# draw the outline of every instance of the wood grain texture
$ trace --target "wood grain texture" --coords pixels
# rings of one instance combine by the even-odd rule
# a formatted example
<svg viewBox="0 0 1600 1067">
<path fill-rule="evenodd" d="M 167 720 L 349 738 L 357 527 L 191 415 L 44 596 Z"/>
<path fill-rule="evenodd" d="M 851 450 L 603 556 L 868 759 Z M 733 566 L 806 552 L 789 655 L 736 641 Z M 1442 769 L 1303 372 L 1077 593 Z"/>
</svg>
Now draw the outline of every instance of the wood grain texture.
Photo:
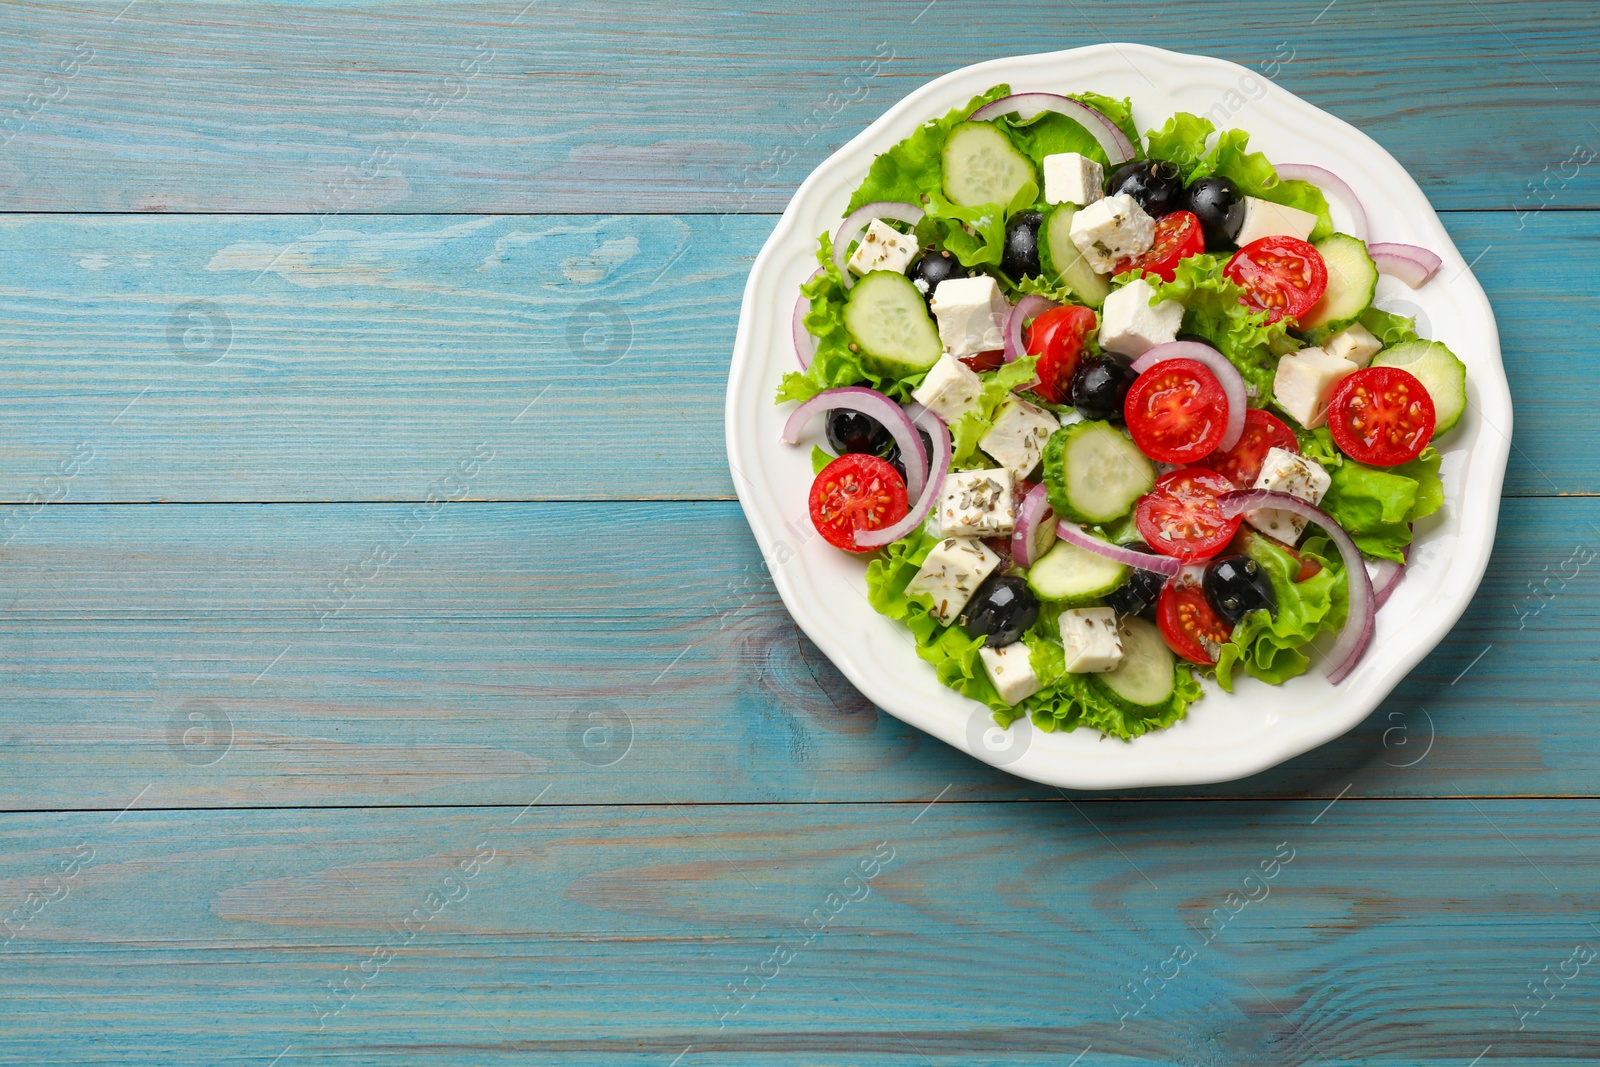
<svg viewBox="0 0 1600 1067">
<path fill-rule="evenodd" d="M 420 500 L 472 457 L 493 454 L 463 483 L 475 499 L 731 498 L 722 429 L 725 380 L 746 273 L 775 220 L 686 216 L 293 218 L 0 216 L 0 354 L 8 370 L 0 408 L 0 500 L 143 501 Z M 1508 494 L 1600 493 L 1600 431 L 1585 389 L 1592 357 L 1575 339 L 1600 332 L 1600 306 L 1577 295 L 1600 286 L 1600 268 L 1588 250 L 1600 236 L 1600 212 L 1547 212 L 1525 221 L 1506 213 L 1448 213 L 1444 219 L 1493 300 L 1520 420 L 1507 483 Z M 1551 261 L 1562 262 L 1575 280 L 1548 285 Z M 79 454 L 89 456 L 62 482 L 63 465 Z"/>
<path fill-rule="evenodd" d="M 1501 1062 L 1563 1066 L 1596 1063 L 1592 1024 L 1600 999 L 1592 962 L 1533 1015 L 1528 983 L 1556 973 L 1578 943 L 1597 943 L 1589 918 L 1599 866 L 1593 801 L 1376 802 L 1345 799 L 1336 805 L 1090 803 L 699 807 L 284 812 L 10 816 L 0 817 L 0 899 L 9 909 L 33 892 L 55 896 L 14 928 L 0 958 L 5 1063 L 238 1063 L 569 1064 L 1017 1064 L 1103 1064 L 1360 1064 L 1460 1067 L 1492 1044 Z M 1144 1010 L 1126 987 L 1150 975 Z M 749 976 L 747 1004 L 726 992 Z"/>
<path fill-rule="evenodd" d="M 949 789 L 957 799 L 1046 798 L 1057 795 L 987 768 L 872 709 L 800 634 L 776 597 L 736 504 L 456 504 L 408 527 L 409 508 L 381 505 L 53 507 L 0 552 L 6 601 L 0 604 L 0 806 L 9 809 L 116 808 L 145 787 L 150 806 L 520 804 L 554 780 L 569 803 L 903 801 Z M 1368 721 L 1343 739 L 1245 782 L 1161 792 L 1160 796 L 1381 796 L 1596 794 L 1592 755 L 1600 733 L 1590 697 L 1600 681 L 1600 500 L 1508 500 L 1489 576 L 1465 618 Z"/>
<path fill-rule="evenodd" d="M 1441 207 L 1509 209 L 1539 204 L 1532 189 L 1580 143 L 1597 141 L 1593 41 L 1600 27 L 1593 5 L 1580 2 L 1366 2 L 1224 3 L 1007 3 L 1002 9 L 962 0 L 909 0 L 812 11 L 770 1 L 729 7 L 624 2 L 580 5 L 331 3 L 280 5 L 138 2 L 118 18 L 126 0 L 80 5 L 9 4 L 0 31 L 8 61 L 0 80 L 0 135 L 14 134 L 0 168 L 0 210 L 307 212 L 722 212 L 779 209 L 809 169 L 898 99 L 930 78 L 975 61 L 1118 39 L 1216 55 L 1274 75 L 1283 86 L 1363 128 L 1397 155 Z M 1559 207 L 1600 206 L 1600 184 L 1591 176 L 1549 189 Z"/>
</svg>

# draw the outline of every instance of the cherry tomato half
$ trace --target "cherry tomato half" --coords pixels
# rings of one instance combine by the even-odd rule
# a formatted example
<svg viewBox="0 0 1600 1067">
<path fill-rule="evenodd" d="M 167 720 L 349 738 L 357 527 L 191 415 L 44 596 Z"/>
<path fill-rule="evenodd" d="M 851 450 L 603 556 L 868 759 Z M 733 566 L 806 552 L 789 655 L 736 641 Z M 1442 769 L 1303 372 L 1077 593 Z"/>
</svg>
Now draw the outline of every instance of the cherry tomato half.
<svg viewBox="0 0 1600 1067">
<path fill-rule="evenodd" d="M 1222 513 L 1217 498 L 1235 489 L 1234 484 L 1221 474 L 1197 466 L 1170 472 L 1157 479 L 1152 490 L 1139 500 L 1135 513 L 1136 524 L 1145 543 L 1158 553 L 1185 560 L 1204 560 L 1216 554 L 1233 538 L 1240 525 L 1241 517 L 1226 518 Z"/>
<path fill-rule="evenodd" d="M 996 370 L 1005 364 L 1004 352 L 1000 350 L 975 353 L 969 356 L 959 357 L 959 361 L 965 364 L 974 371 L 980 373 Z"/>
<path fill-rule="evenodd" d="M 1117 274 L 1136 269 L 1159 276 L 1164 281 L 1170 282 L 1174 280 L 1176 266 L 1184 258 L 1205 252 L 1204 235 L 1198 216 L 1188 211 L 1176 211 L 1161 217 L 1156 223 L 1153 243 L 1149 249 L 1140 255 L 1124 259 L 1115 265 L 1113 273 Z"/>
<path fill-rule="evenodd" d="M 1224 267 L 1224 275 L 1246 290 L 1241 301 L 1250 307 L 1268 312 L 1268 322 L 1276 322 L 1287 316 L 1296 320 L 1320 300 L 1327 287 L 1327 268 L 1322 256 L 1307 242 L 1287 236 L 1269 236 L 1250 243 L 1237 251 Z"/>
<path fill-rule="evenodd" d="M 1125 421 L 1135 443 L 1148 457 L 1165 463 L 1191 464 L 1214 452 L 1226 429 L 1227 401 L 1222 387 L 1210 369 L 1194 359 L 1179 358 L 1162 361 L 1140 375 L 1131 386 L 1124 403 Z"/>
<path fill-rule="evenodd" d="M 908 515 L 908 504 L 905 484 L 897 471 L 884 459 L 860 453 L 850 453 L 835 459 L 817 475 L 809 495 L 809 509 L 812 523 L 830 545 L 851 552 L 874 551 L 857 547 L 854 540 L 856 530 L 871 531 L 891 525 Z"/>
<path fill-rule="evenodd" d="M 1181 575 L 1165 583 L 1157 605 L 1157 621 L 1161 634 L 1173 652 L 1185 659 L 1201 665 L 1215 665 L 1220 646 L 1232 638 L 1232 629 L 1210 606 L 1198 584 Z"/>
<path fill-rule="evenodd" d="M 1026 327 L 1026 353 L 1038 356 L 1036 372 L 1039 382 L 1034 388 L 1040 397 L 1053 404 L 1067 404 L 1071 402 L 1071 381 L 1082 360 L 1086 335 L 1095 328 L 1098 318 L 1092 309 L 1075 305 L 1066 305 L 1044 311 Z"/>
<path fill-rule="evenodd" d="M 1358 462 L 1374 466 L 1393 466 L 1414 460 L 1431 439 L 1436 423 L 1435 407 L 1425 387 L 1413 374 L 1396 367 L 1370 367 L 1358 370 L 1343 380 L 1331 396 L 1327 424 L 1338 448 Z"/>
<path fill-rule="evenodd" d="M 1244 428 L 1239 439 L 1231 449 L 1214 452 L 1196 464 L 1228 477 L 1238 489 L 1253 488 L 1269 450 L 1274 447 L 1298 453 L 1298 442 L 1292 430 L 1280 420 L 1264 410 L 1252 408 L 1246 411 Z"/>
</svg>

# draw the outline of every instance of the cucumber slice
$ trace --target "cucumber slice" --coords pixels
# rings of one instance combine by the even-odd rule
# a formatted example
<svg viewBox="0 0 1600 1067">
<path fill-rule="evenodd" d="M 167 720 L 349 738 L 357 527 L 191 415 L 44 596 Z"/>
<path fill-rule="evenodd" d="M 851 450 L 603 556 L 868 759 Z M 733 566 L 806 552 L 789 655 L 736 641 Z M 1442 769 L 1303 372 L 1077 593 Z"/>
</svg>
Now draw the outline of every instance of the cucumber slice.
<svg viewBox="0 0 1600 1067">
<path fill-rule="evenodd" d="M 1314 246 L 1323 257 L 1327 270 L 1327 288 L 1322 298 L 1299 320 L 1299 328 L 1303 332 L 1326 327 L 1330 335 L 1354 321 L 1370 306 L 1378 278 L 1378 271 L 1362 241 L 1349 235 L 1335 233 Z"/>
<path fill-rule="evenodd" d="M 1074 521 L 1104 524 L 1126 515 L 1138 499 L 1153 487 L 1156 475 L 1152 464 L 1129 439 L 1105 421 L 1084 421 L 1055 431 L 1045 446 L 1043 467 L 1049 502 L 1057 515 Z"/>
<path fill-rule="evenodd" d="M 1125 580 L 1127 570 L 1125 566 L 1063 541 L 1059 541 L 1028 571 L 1027 578 L 1030 587 L 1040 598 L 1078 603 L 1106 595 L 1121 585 Z"/>
<path fill-rule="evenodd" d="M 1080 207 L 1064 203 L 1051 213 L 1044 226 L 1044 238 L 1041 248 L 1043 265 L 1047 277 L 1054 275 L 1076 296 L 1089 306 L 1100 308 L 1110 291 L 1110 280 L 1095 272 L 1071 239 L 1070 232 L 1073 219 Z"/>
<path fill-rule="evenodd" d="M 965 122 L 954 127 L 946 142 L 942 156 L 944 193 L 957 205 L 970 207 L 991 204 L 1009 205 L 1025 184 L 1037 181 L 1032 162 L 1014 146 L 1008 137 L 990 122 Z"/>
<path fill-rule="evenodd" d="M 1434 406 L 1436 418 L 1435 438 L 1456 426 L 1466 405 L 1466 370 L 1464 365 L 1443 343 L 1419 340 L 1395 345 L 1382 351 L 1372 359 L 1371 366 L 1390 366 L 1406 370 L 1419 379 L 1427 390 Z"/>
<path fill-rule="evenodd" d="M 942 355 L 942 344 L 922 294 L 905 275 L 888 271 L 872 271 L 858 281 L 850 291 L 844 313 L 845 327 L 864 352 L 880 365 L 879 369 L 892 376 L 901 377 L 931 367 Z"/>
<path fill-rule="evenodd" d="M 1089 676 L 1095 684 L 1102 686 L 1118 702 L 1135 709 L 1143 710 L 1162 705 L 1170 698 L 1175 687 L 1175 658 L 1155 625 L 1139 617 L 1125 617 L 1121 622 L 1120 635 L 1123 651 L 1123 659 L 1112 671 Z"/>
</svg>

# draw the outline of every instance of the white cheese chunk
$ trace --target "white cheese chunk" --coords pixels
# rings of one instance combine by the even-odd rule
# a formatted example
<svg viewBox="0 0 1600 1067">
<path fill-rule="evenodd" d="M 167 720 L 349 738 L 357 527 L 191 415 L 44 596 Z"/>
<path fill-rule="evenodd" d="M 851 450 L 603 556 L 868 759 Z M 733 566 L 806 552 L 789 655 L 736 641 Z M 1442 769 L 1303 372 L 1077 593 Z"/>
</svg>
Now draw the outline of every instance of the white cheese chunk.
<svg viewBox="0 0 1600 1067">
<path fill-rule="evenodd" d="M 1349 360 L 1329 354 L 1320 348 L 1311 347 L 1282 357 L 1279 361 L 1274 379 L 1273 392 L 1277 405 L 1308 430 L 1325 424 L 1328 404 L 1332 393 L 1343 379 L 1360 368 Z"/>
<path fill-rule="evenodd" d="M 985 537 L 1012 533 L 1015 517 L 1011 474 L 1003 468 L 971 471 L 952 472 L 946 476 L 936 507 L 941 533 L 947 537 Z"/>
<path fill-rule="evenodd" d="M 1123 650 L 1114 610 L 1108 607 L 1072 608 L 1062 612 L 1059 622 L 1066 663 L 1066 671 L 1070 673 L 1102 673 L 1112 670 L 1122 661 Z"/>
<path fill-rule="evenodd" d="M 1319 504 L 1331 483 L 1330 474 L 1316 461 L 1278 447 L 1271 447 L 1266 455 L 1261 472 L 1252 487 L 1286 493 L 1313 504 Z M 1306 524 L 1306 520 L 1294 514 L 1277 509 L 1257 509 L 1245 513 L 1245 519 L 1258 530 L 1291 546 L 1297 542 Z"/>
<path fill-rule="evenodd" d="M 1099 342 L 1103 350 L 1133 357 L 1139 356 L 1153 346 L 1174 340 L 1181 326 L 1185 308 L 1175 300 L 1163 300 L 1153 307 L 1149 304 L 1156 294 L 1155 289 L 1143 278 L 1139 278 L 1109 294 L 1105 299 L 1099 331 Z"/>
<path fill-rule="evenodd" d="M 981 450 L 1000 464 L 1016 479 L 1025 478 L 1039 462 L 1045 445 L 1051 435 L 1060 425 L 1055 416 L 1012 395 L 1004 401 L 996 414 L 990 430 L 979 439 L 978 444 Z"/>
<path fill-rule="evenodd" d="M 1366 366 L 1374 355 L 1382 349 L 1383 345 L 1372 333 L 1359 323 L 1355 323 L 1329 338 L 1321 347 L 1331 355 L 1346 359 L 1360 367 Z"/>
<path fill-rule="evenodd" d="M 1070 235 L 1074 244 L 1097 273 L 1111 274 L 1120 260 L 1146 252 L 1153 242 L 1155 222 L 1130 195 L 1121 194 L 1097 200 L 1076 213 L 1071 224 Z"/>
<path fill-rule="evenodd" d="M 1031 665 L 1029 648 L 1020 641 L 1001 648 L 982 647 L 978 652 L 984 667 L 1000 698 L 1008 704 L 1015 705 L 1040 691 L 1042 685 Z"/>
<path fill-rule="evenodd" d="M 1000 563 L 1000 557 L 978 540 L 961 537 L 947 537 L 930 551 L 919 571 L 906 586 L 907 596 L 929 595 L 932 602 L 931 614 L 942 624 L 947 624 L 958 616 L 978 587 Z"/>
<path fill-rule="evenodd" d="M 937 321 L 940 338 L 947 353 L 958 357 L 986 351 L 995 351 L 1004 348 L 1004 325 L 1011 309 L 994 279 L 985 274 L 966 278 L 944 280 L 936 287 L 930 306 Z"/>
<path fill-rule="evenodd" d="M 982 383 L 977 373 L 957 359 L 947 354 L 942 356 L 927 373 L 923 382 L 911 393 L 914 399 L 947 423 L 953 423 L 979 399 Z"/>
<path fill-rule="evenodd" d="M 1101 164 L 1078 153 L 1069 152 L 1047 155 L 1042 160 L 1046 202 L 1050 204 L 1068 203 L 1084 207 L 1103 198 L 1104 169 Z"/>
<path fill-rule="evenodd" d="M 920 247 L 915 237 L 898 232 L 879 219 L 873 219 L 848 262 L 849 269 L 859 276 L 879 269 L 903 274 L 919 254 Z"/>
<path fill-rule="evenodd" d="M 1307 239 L 1315 227 L 1318 218 L 1315 214 L 1245 195 L 1245 209 L 1243 221 L 1234 242 L 1241 248 L 1254 241 L 1269 236 L 1288 236 L 1303 240 Z"/>
</svg>

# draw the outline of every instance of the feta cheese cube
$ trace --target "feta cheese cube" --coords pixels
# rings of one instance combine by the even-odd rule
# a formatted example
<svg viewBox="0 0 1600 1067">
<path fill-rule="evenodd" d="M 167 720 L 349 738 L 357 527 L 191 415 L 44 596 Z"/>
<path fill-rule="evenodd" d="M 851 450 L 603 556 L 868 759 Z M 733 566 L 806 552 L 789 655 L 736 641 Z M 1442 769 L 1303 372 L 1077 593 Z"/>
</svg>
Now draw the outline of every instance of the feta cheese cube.
<svg viewBox="0 0 1600 1067">
<path fill-rule="evenodd" d="M 1020 641 L 1001 648 L 982 647 L 978 652 L 984 667 L 1000 698 L 1008 704 L 1014 705 L 1040 691 L 1042 685 L 1031 665 L 1029 648 Z"/>
<path fill-rule="evenodd" d="M 1321 465 L 1313 460 L 1277 447 L 1272 447 L 1266 455 L 1261 472 L 1254 484 L 1254 488 L 1287 493 L 1314 505 L 1320 503 L 1331 483 L 1331 477 Z M 1277 509 L 1257 509 L 1245 513 L 1245 519 L 1258 530 L 1291 546 L 1297 542 L 1307 521 L 1294 514 Z"/>
<path fill-rule="evenodd" d="M 1073 242 L 1093 269 L 1100 274 L 1111 274 L 1117 263 L 1126 258 L 1144 253 L 1153 243 L 1155 222 L 1130 195 L 1121 194 L 1097 200 L 1076 213 L 1071 224 L 1070 235 Z"/>
<path fill-rule="evenodd" d="M 1003 402 L 994 419 L 991 428 L 978 442 L 980 449 L 1004 467 L 1016 479 L 1025 478 L 1039 462 L 1046 442 L 1059 425 L 1055 416 L 1012 395 Z"/>
<path fill-rule="evenodd" d="M 953 423 L 978 400 L 982 385 L 981 379 L 976 372 L 947 353 L 942 356 L 927 373 L 923 381 L 912 393 L 914 399 L 947 423 Z"/>
<path fill-rule="evenodd" d="M 947 624 L 958 616 L 978 587 L 999 565 L 1000 557 L 981 542 L 970 538 L 949 537 L 938 543 L 929 553 L 919 571 L 906 586 L 907 596 L 929 595 L 932 602 L 931 614 L 942 624 Z"/>
<path fill-rule="evenodd" d="M 982 537 L 1009 534 L 1013 530 L 1015 517 L 1011 474 L 1003 468 L 949 473 L 946 477 L 936 507 L 941 533 L 947 537 Z"/>
<path fill-rule="evenodd" d="M 1288 236 L 1303 240 L 1307 239 L 1315 227 L 1318 218 L 1315 214 L 1245 195 L 1245 209 L 1243 221 L 1234 242 L 1241 247 L 1261 238 L 1271 236 Z"/>
<path fill-rule="evenodd" d="M 1164 300 L 1152 307 L 1149 302 L 1157 295 L 1155 289 L 1142 277 L 1112 292 L 1105 298 L 1099 330 L 1099 343 L 1104 350 L 1136 358 L 1155 345 L 1174 340 L 1181 326 L 1184 312 L 1183 306 L 1175 300 Z"/>
<path fill-rule="evenodd" d="M 1066 671 L 1070 673 L 1103 673 L 1114 669 L 1121 662 L 1123 650 L 1114 610 L 1108 607 L 1072 608 L 1062 612 L 1059 622 L 1066 662 Z"/>
<path fill-rule="evenodd" d="M 1322 346 L 1325 351 L 1332 355 L 1346 359 L 1360 367 L 1366 366 L 1372 357 L 1382 349 L 1383 345 L 1372 333 L 1359 323 L 1355 323 L 1329 338 Z"/>
<path fill-rule="evenodd" d="M 1320 348 L 1311 347 L 1280 357 L 1275 376 L 1273 390 L 1276 403 L 1305 428 L 1311 429 L 1325 424 L 1328 404 L 1333 392 L 1344 378 L 1359 369 L 1356 364 L 1339 356 L 1331 355 Z"/>
<path fill-rule="evenodd" d="M 930 307 L 937 321 L 940 338 L 948 354 L 959 357 L 979 352 L 1001 350 L 1004 346 L 1004 327 L 1010 308 L 994 278 L 985 275 L 944 280 L 936 287 Z"/>
<path fill-rule="evenodd" d="M 848 262 L 849 269 L 859 276 L 877 270 L 885 270 L 903 274 L 920 252 L 920 246 L 915 237 L 898 232 L 879 219 L 873 219 Z"/>
<path fill-rule="evenodd" d="M 1070 152 L 1047 155 L 1042 160 L 1046 202 L 1050 204 L 1069 203 L 1083 207 L 1103 198 L 1104 171 L 1101 164 L 1080 154 Z"/>
</svg>

